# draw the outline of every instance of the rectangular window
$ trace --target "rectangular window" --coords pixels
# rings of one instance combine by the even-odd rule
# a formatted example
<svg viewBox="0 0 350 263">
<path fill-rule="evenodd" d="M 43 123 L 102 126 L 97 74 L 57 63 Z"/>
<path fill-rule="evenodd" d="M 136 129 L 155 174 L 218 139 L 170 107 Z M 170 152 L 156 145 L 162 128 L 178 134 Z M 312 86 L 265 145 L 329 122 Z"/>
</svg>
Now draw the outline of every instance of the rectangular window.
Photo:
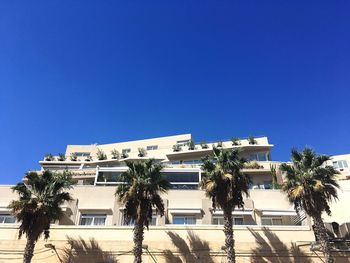
<svg viewBox="0 0 350 263">
<path fill-rule="evenodd" d="M 176 144 L 180 146 L 185 146 L 189 145 L 189 141 L 191 140 L 179 140 L 181 141 L 177 141 Z"/>
<path fill-rule="evenodd" d="M 78 157 L 85 157 L 90 156 L 90 152 L 75 152 L 75 155 Z"/>
<path fill-rule="evenodd" d="M 262 225 L 282 225 L 282 218 L 276 217 L 272 217 L 268 218 L 262 218 Z"/>
<path fill-rule="evenodd" d="M 0 214 L 0 224 L 12 224 L 16 222 L 16 220 L 14 216 L 7 214 Z"/>
<path fill-rule="evenodd" d="M 154 215 L 153 214 L 151 224 L 152 226 L 156 226 L 157 224 L 157 220 L 158 222 L 157 217 L 158 216 Z"/>
<path fill-rule="evenodd" d="M 336 170 L 337 169 L 339 168 L 338 163 L 337 161 L 333 161 L 333 166 Z"/>
<path fill-rule="evenodd" d="M 224 218 L 222 217 L 213 217 L 212 220 L 212 224 L 215 225 L 223 225 L 224 223 Z"/>
<path fill-rule="evenodd" d="M 223 216 L 214 216 L 212 220 L 212 224 L 217 225 L 224 225 L 224 220 Z M 244 225 L 244 221 L 243 217 L 233 217 L 233 225 Z"/>
<path fill-rule="evenodd" d="M 80 225 L 94 225 L 96 226 L 105 225 L 106 219 L 106 215 L 104 214 L 82 214 L 81 217 L 80 221 Z"/>
<path fill-rule="evenodd" d="M 257 157 L 259 158 L 257 158 L 259 162 L 260 161 L 267 161 L 267 154 L 265 152 L 261 152 L 260 154 L 259 152 Z"/>
<path fill-rule="evenodd" d="M 271 189 L 272 187 L 272 181 L 264 181 L 264 188 L 262 189 Z"/>
<path fill-rule="evenodd" d="M 147 146 L 146 149 L 148 151 L 153 150 L 157 150 L 158 149 L 158 145 L 150 145 L 152 146 Z"/>
<path fill-rule="evenodd" d="M 130 219 L 130 221 L 129 222 L 125 222 L 124 218 L 123 216 L 122 223 L 123 225 L 128 226 L 134 226 L 135 222 L 135 220 L 134 219 Z M 156 226 L 158 221 L 157 218 L 157 216 L 156 215 L 152 215 L 152 220 L 149 222 L 151 226 Z"/>
<path fill-rule="evenodd" d="M 122 154 L 125 153 L 130 153 L 131 151 L 131 149 L 129 148 L 125 149 L 122 149 Z"/>
<path fill-rule="evenodd" d="M 135 222 L 135 220 L 134 219 L 130 219 L 128 222 L 124 220 L 126 219 L 123 217 L 122 224 L 126 226 L 134 226 Z"/>
<path fill-rule="evenodd" d="M 234 219 L 233 217 L 233 224 L 236 225 L 244 225 L 244 221 L 243 218 L 239 217 L 235 217 Z"/>
<path fill-rule="evenodd" d="M 337 161 L 333 161 L 333 167 L 336 169 L 341 169 L 348 168 L 348 165 L 346 160 L 341 160 Z"/>
<path fill-rule="evenodd" d="M 173 224 L 182 225 L 192 225 L 196 224 L 196 220 L 195 216 L 174 216 L 173 219 Z"/>
</svg>

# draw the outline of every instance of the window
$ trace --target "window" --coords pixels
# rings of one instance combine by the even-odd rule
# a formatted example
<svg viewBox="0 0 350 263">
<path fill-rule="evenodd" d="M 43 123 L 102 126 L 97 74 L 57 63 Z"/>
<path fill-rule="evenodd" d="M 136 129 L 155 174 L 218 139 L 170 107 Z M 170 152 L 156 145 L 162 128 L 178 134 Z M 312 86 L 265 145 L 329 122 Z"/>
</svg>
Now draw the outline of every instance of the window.
<svg viewBox="0 0 350 263">
<path fill-rule="evenodd" d="M 158 145 L 150 145 L 152 146 L 147 146 L 146 149 L 148 151 L 153 150 L 157 150 L 158 149 Z"/>
<path fill-rule="evenodd" d="M 282 218 L 278 217 L 273 217 L 269 218 L 262 218 L 262 225 L 282 225 Z"/>
<path fill-rule="evenodd" d="M 104 214 L 82 214 L 81 217 L 80 221 L 80 225 L 105 225 L 106 219 L 106 215 Z"/>
<path fill-rule="evenodd" d="M 264 189 L 272 189 L 272 181 L 264 181 Z"/>
<path fill-rule="evenodd" d="M 152 215 L 152 219 L 151 224 L 152 226 L 156 226 L 157 224 L 157 220 L 158 222 L 157 217 L 156 215 Z"/>
<path fill-rule="evenodd" d="M 247 158 L 249 161 L 267 161 L 268 159 L 268 153 L 266 152 L 260 152 L 258 153 L 254 153 L 249 155 Z"/>
<path fill-rule="evenodd" d="M 176 144 L 180 146 L 185 146 L 189 145 L 189 141 L 191 140 L 179 140 L 181 141 L 177 141 Z"/>
<path fill-rule="evenodd" d="M 223 216 L 214 216 L 212 220 L 212 224 L 217 225 L 224 225 L 224 220 Z M 244 225 L 244 221 L 243 217 L 233 217 L 233 224 L 236 225 Z"/>
<path fill-rule="evenodd" d="M 131 152 L 131 149 L 129 148 L 125 149 L 122 149 L 122 154 L 129 153 Z"/>
<path fill-rule="evenodd" d="M 75 152 L 74 154 L 78 157 L 85 157 L 90 156 L 90 152 Z"/>
<path fill-rule="evenodd" d="M 192 225 L 196 224 L 196 220 L 195 216 L 174 216 L 173 219 L 173 224 L 182 225 Z"/>
<path fill-rule="evenodd" d="M 7 214 L 0 214 L 0 224 L 12 224 L 16 222 L 16 220 L 14 216 Z"/>
<path fill-rule="evenodd" d="M 135 220 L 134 219 L 130 219 L 129 222 L 126 222 L 123 216 L 122 220 L 122 224 L 126 226 L 133 226 L 135 224 Z M 156 226 L 158 221 L 157 219 L 157 215 L 153 214 L 155 215 L 152 215 L 152 220 L 150 221 L 150 225 L 152 226 Z"/>
<path fill-rule="evenodd" d="M 224 223 L 224 218 L 222 217 L 213 217 L 212 220 L 212 224 L 215 225 L 223 225 Z"/>
<path fill-rule="evenodd" d="M 97 183 L 108 183 L 113 182 L 111 183 L 121 182 L 121 176 L 122 172 L 99 172 L 98 175 L 96 184 Z"/>
<path fill-rule="evenodd" d="M 236 225 L 244 225 L 244 221 L 243 218 L 239 217 L 235 217 L 234 219 L 233 217 L 233 224 Z"/>
<path fill-rule="evenodd" d="M 175 172 L 165 171 L 161 173 L 171 184 L 171 188 L 174 189 L 190 189 L 197 188 L 200 180 L 199 177 L 199 171 L 177 171 Z"/>
<path fill-rule="evenodd" d="M 258 153 L 257 155 L 258 159 L 257 157 L 258 161 L 267 161 L 267 157 L 265 152 L 260 152 L 262 153 Z"/>
<path fill-rule="evenodd" d="M 183 164 L 200 164 L 204 163 L 200 160 L 196 159 L 192 160 L 187 160 L 183 161 Z"/>
<path fill-rule="evenodd" d="M 341 169 L 348 168 L 348 165 L 346 160 L 341 160 L 337 161 L 333 161 L 333 167 L 337 169 Z"/>
<path fill-rule="evenodd" d="M 128 221 L 127 222 L 123 216 L 122 224 L 126 226 L 133 226 L 135 224 L 135 220 L 133 219 L 131 219 Z"/>
</svg>

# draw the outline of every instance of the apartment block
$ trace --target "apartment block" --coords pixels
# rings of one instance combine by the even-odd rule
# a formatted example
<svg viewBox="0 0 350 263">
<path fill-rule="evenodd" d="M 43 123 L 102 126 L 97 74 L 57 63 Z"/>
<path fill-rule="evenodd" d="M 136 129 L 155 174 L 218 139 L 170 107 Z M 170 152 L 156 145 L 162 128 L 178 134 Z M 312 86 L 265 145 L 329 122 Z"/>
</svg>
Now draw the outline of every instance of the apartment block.
<svg viewBox="0 0 350 263">
<path fill-rule="evenodd" d="M 132 222 L 126 223 L 123 217 L 123 206 L 115 195 L 116 187 L 121 183 L 120 176 L 127 168 L 124 162 L 152 158 L 163 164 L 162 174 L 171 182 L 171 189 L 162 196 L 165 206 L 165 216 L 161 217 L 154 214 L 150 228 L 146 235 L 145 241 L 156 257 L 163 258 L 165 254 L 157 250 L 178 250 L 168 233 L 174 233 L 186 241 L 191 233 L 209 244 L 212 253 L 219 255 L 213 262 L 219 262 L 225 254 L 221 248 L 224 238 L 222 231 L 223 219 L 223 212 L 219 209 L 214 210 L 210 200 L 200 188 L 202 158 L 212 153 L 213 147 L 228 149 L 238 148 L 242 157 L 248 161 L 242 171 L 251 178 L 250 190 L 243 209 L 236 209 L 233 213 L 233 224 L 238 237 L 237 244 L 238 253 L 248 250 L 259 245 L 257 234 L 262 238 L 272 232 L 284 247 L 290 248 L 290 244 L 305 244 L 310 245 L 314 238 L 309 218 L 302 212 L 297 214 L 284 193 L 277 189 L 273 189 L 271 168 L 276 168 L 277 183 L 283 183 L 283 175 L 277 171 L 281 162 L 271 160 L 274 145 L 270 144 L 267 137 L 195 143 L 190 133 L 172 136 L 108 144 L 76 145 L 68 145 L 64 155 L 47 156 L 39 162 L 42 170 L 61 171 L 69 170 L 77 184 L 71 191 L 74 200 L 62 206 L 65 215 L 51 226 L 52 237 L 51 241 L 60 246 L 64 246 L 68 236 L 76 238 L 95 239 L 100 242 L 105 250 L 122 251 L 132 248 Z M 16 241 L 16 223 L 7 207 L 8 203 L 16 197 L 9 186 L 0 186 L 0 252 L 5 243 L 22 246 L 22 241 Z M 349 172 L 349 155 L 333 156 L 329 164 L 339 169 L 345 190 L 343 198 L 349 201 L 350 195 Z M 338 220 L 342 232 L 348 233 L 350 217 L 341 212 L 344 207 L 344 199 L 335 206 L 335 217 L 325 217 L 327 222 L 331 223 Z M 242 254 L 239 262 L 254 262 L 248 260 L 253 255 L 249 252 L 246 256 Z M 125 256 L 123 262 L 131 262 L 131 254 L 129 250 L 129 257 Z M 148 255 L 144 262 L 152 262 L 152 256 Z M 312 259 L 314 253 L 304 252 Z M 65 238 L 60 230 L 65 231 Z M 203 260 L 197 262 L 212 262 Z M 313 261 L 318 262 L 315 256 Z"/>
</svg>

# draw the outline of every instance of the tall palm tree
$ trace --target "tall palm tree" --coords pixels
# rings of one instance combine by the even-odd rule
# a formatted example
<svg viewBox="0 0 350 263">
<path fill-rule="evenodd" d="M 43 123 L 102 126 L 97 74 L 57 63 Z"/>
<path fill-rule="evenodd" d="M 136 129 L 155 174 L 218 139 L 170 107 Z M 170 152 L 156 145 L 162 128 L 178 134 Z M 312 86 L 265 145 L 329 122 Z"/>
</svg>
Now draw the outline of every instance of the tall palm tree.
<svg viewBox="0 0 350 263">
<path fill-rule="evenodd" d="M 61 217 L 62 211 L 60 207 L 64 202 L 73 200 L 70 193 L 63 191 L 72 187 L 71 175 L 69 173 L 57 174 L 49 171 L 45 171 L 41 174 L 34 172 L 27 173 L 23 182 L 19 183 L 11 189 L 19 195 L 19 199 L 11 201 L 9 207 L 16 218 L 20 222 L 19 233 L 19 239 L 24 233 L 27 238 L 23 260 L 24 263 L 30 263 L 33 256 L 35 245 L 40 236 L 43 234 L 46 240 L 49 236 L 50 222 L 57 220 Z"/>
<path fill-rule="evenodd" d="M 207 196 L 211 198 L 213 209 L 220 208 L 223 210 L 224 220 L 225 246 L 227 253 L 228 263 L 232 263 L 236 262 L 235 255 L 233 230 L 232 213 L 236 207 L 243 208 L 244 204 L 243 195 L 248 196 L 248 192 L 250 181 L 249 177 L 241 172 L 245 160 L 239 156 L 239 150 L 227 150 L 213 147 L 213 155 L 205 158 L 202 167 L 204 172 L 202 179 L 202 188 L 206 191 Z"/>
<path fill-rule="evenodd" d="M 152 159 L 133 162 L 126 162 L 128 169 L 126 172 L 122 173 L 121 178 L 122 183 L 118 187 L 115 194 L 119 197 L 120 202 L 125 205 L 124 214 L 124 220 L 127 222 L 134 222 L 134 247 L 133 251 L 134 255 L 134 263 L 142 263 L 142 246 L 144 235 L 144 229 L 146 226 L 147 230 L 152 218 L 152 208 L 155 207 L 156 214 L 164 215 L 164 204 L 160 194 L 166 192 L 170 187 L 170 183 L 162 176 L 161 171 L 163 167 L 153 159 Z"/>
<path fill-rule="evenodd" d="M 280 166 L 280 170 L 285 173 L 285 181 L 281 189 L 286 192 L 290 202 L 294 204 L 296 211 L 303 210 L 313 219 L 315 235 L 318 238 L 327 263 L 331 263 L 335 261 L 331 255 L 328 235 L 321 216 L 324 211 L 329 215 L 331 214 L 329 203 L 334 199 L 337 199 L 337 189 L 339 186 L 334 177 L 339 173 L 331 166 L 326 166 L 323 164 L 331 158 L 325 155 L 317 155 L 314 151 L 309 148 L 305 148 L 302 152 L 292 149 L 291 153 L 292 165 L 287 164 L 285 163 Z"/>
</svg>

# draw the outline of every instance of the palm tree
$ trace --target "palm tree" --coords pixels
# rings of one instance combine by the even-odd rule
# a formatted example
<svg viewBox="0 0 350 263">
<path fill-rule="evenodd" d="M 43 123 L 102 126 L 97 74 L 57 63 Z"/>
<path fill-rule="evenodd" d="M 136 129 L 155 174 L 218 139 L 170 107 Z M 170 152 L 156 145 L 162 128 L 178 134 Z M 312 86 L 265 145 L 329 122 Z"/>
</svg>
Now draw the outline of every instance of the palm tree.
<svg viewBox="0 0 350 263">
<path fill-rule="evenodd" d="M 203 160 L 203 166 L 204 174 L 202 178 L 202 187 L 205 191 L 208 197 L 210 197 L 212 201 L 212 205 L 214 210 L 218 207 L 223 210 L 224 220 L 225 246 L 227 254 L 228 263 L 232 263 L 236 262 L 235 257 L 234 241 L 233 230 L 232 213 L 236 207 L 243 208 L 244 206 L 243 194 L 248 195 L 250 180 L 248 176 L 241 173 L 245 160 L 239 156 L 239 149 L 230 150 L 220 149 L 213 147 L 213 156 L 207 157 Z"/>
<path fill-rule="evenodd" d="M 305 148 L 302 152 L 292 149 L 291 153 L 292 161 L 292 165 L 287 164 L 285 163 L 280 166 L 280 170 L 285 173 L 285 181 L 281 189 L 286 192 L 290 202 L 294 204 L 296 211 L 303 210 L 313 219 L 315 235 L 319 241 L 327 263 L 331 263 L 335 261 L 331 255 L 328 235 L 321 216 L 324 211 L 329 215 L 331 214 L 329 203 L 333 199 L 337 199 L 337 189 L 339 186 L 334 177 L 339 173 L 331 166 L 324 166 L 323 164 L 331 158 L 325 155 L 317 155 L 314 151 L 309 148 Z"/>
<path fill-rule="evenodd" d="M 24 181 L 17 184 L 11 189 L 19 195 L 19 199 L 11 201 L 9 207 L 16 218 L 21 224 L 19 228 L 19 239 L 24 234 L 27 236 L 27 242 L 25 248 L 23 260 L 24 263 L 30 263 L 33 256 L 35 245 L 40 236 L 43 234 L 45 239 L 49 238 L 50 222 L 57 220 L 61 217 L 62 211 L 60 207 L 64 202 L 73 200 L 71 196 L 68 192 L 63 191 L 72 187 L 71 175 L 66 172 L 62 174 L 55 174 L 45 170 L 41 175 L 35 172 L 30 172 L 26 174 Z"/>
<path fill-rule="evenodd" d="M 137 263 L 142 263 L 142 246 L 144 235 L 144 228 L 149 226 L 153 213 L 152 208 L 155 207 L 156 214 L 164 215 L 164 204 L 160 194 L 166 192 L 170 187 L 170 183 L 162 176 L 161 171 L 163 167 L 153 159 L 150 159 L 133 162 L 127 161 L 126 164 L 129 170 L 121 174 L 121 180 L 122 182 L 118 187 L 115 194 L 119 197 L 120 202 L 125 205 L 124 214 L 125 223 L 134 222 L 134 247 L 133 252 L 135 257 L 134 262 Z"/>
</svg>

